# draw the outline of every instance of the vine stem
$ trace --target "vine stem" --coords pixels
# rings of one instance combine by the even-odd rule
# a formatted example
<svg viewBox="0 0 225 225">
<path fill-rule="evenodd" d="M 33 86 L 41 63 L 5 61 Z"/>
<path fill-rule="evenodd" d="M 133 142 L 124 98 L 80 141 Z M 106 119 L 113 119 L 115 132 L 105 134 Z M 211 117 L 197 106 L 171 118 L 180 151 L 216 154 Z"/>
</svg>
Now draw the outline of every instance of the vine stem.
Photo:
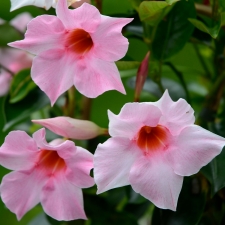
<svg viewBox="0 0 225 225">
<path fill-rule="evenodd" d="M 182 73 L 179 71 L 177 69 L 171 62 L 166 62 L 165 64 L 169 66 L 174 72 L 176 74 L 180 81 L 182 86 L 183 86 L 186 96 L 188 102 L 191 104 L 191 100 L 189 92 L 185 81 Z"/>
<path fill-rule="evenodd" d="M 15 74 L 10 70 L 1 64 L 0 65 L 0 70 L 1 68 L 4 69 L 6 71 L 13 77 Z"/>
</svg>

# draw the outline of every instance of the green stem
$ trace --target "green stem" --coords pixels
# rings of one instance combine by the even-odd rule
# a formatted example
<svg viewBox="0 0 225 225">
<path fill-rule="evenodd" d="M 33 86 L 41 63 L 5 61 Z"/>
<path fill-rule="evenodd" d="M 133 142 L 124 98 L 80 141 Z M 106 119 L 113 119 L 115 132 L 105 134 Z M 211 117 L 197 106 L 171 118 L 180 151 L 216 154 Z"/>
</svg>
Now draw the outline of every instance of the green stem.
<svg viewBox="0 0 225 225">
<path fill-rule="evenodd" d="M 73 118 L 74 117 L 75 107 L 75 88 L 74 86 L 72 87 L 68 90 L 68 116 Z"/>
<path fill-rule="evenodd" d="M 205 71 L 206 77 L 210 79 L 212 78 L 212 75 L 210 73 L 206 63 L 205 62 L 200 52 L 197 44 L 195 43 L 193 43 L 193 46 L 195 50 L 199 60 L 202 66 Z"/>
<path fill-rule="evenodd" d="M 204 106 L 200 114 L 200 118 L 198 120 L 198 124 L 203 125 L 201 126 L 205 125 L 205 122 L 210 122 L 214 121 L 216 114 L 217 111 L 219 107 L 221 99 L 222 98 L 225 86 L 225 72 L 218 77 L 212 89 L 206 99 L 205 102 Z"/>
<path fill-rule="evenodd" d="M 82 106 L 83 106 L 82 111 L 82 119 L 87 120 L 91 119 L 90 118 L 91 113 L 92 99 L 88 98 L 84 96 L 83 95 Z"/>
<path fill-rule="evenodd" d="M 176 67 L 170 62 L 166 62 L 165 64 L 167 65 L 172 69 L 179 79 L 181 83 L 181 85 L 183 86 L 186 96 L 187 100 L 191 105 L 191 100 L 189 92 L 185 81 L 182 73 L 176 69 Z"/>
<path fill-rule="evenodd" d="M 1 64 L 0 65 L 0 70 L 2 67 L 2 69 L 6 71 L 13 77 L 15 74 L 10 70 Z M 1 72 L 2 71 L 0 71 L 0 72 Z M 0 75 L 1 75 L 1 74 L 0 73 Z"/>
</svg>

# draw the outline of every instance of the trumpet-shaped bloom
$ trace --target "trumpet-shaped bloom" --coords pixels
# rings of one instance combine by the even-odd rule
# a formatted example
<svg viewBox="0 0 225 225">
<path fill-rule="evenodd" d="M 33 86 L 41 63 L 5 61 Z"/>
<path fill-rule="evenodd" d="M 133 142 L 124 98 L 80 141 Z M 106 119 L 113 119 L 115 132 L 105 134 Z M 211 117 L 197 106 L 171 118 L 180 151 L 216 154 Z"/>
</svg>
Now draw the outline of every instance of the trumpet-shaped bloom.
<svg viewBox="0 0 225 225">
<path fill-rule="evenodd" d="M 86 150 L 80 147 L 76 147 L 72 141 L 64 141 L 59 138 L 47 144 L 45 137 L 45 129 L 41 129 L 34 133 L 32 138 L 22 131 L 13 131 L 9 133 L 0 149 L 0 164 L 9 169 L 14 171 L 3 177 L 2 183 L 0 188 L 2 200 L 9 209 L 17 215 L 19 221 L 24 214 L 40 202 L 45 212 L 50 216 L 58 220 L 87 219 L 83 207 L 83 198 L 81 188 L 86 188 L 92 186 L 94 182 L 93 178 L 88 175 L 93 166 L 93 155 Z"/>
<path fill-rule="evenodd" d="M 56 9 L 57 16 L 43 15 L 34 19 L 28 24 L 28 28 L 24 40 L 15 42 L 9 44 L 10 46 L 26 50 L 36 55 L 31 71 L 31 76 L 34 81 L 49 97 L 53 106 L 59 96 L 67 90 L 74 84 L 78 91 L 87 97 L 94 98 L 106 91 L 115 89 L 125 94 L 125 91 L 119 73 L 114 61 L 118 60 L 124 56 L 128 48 L 128 40 L 122 35 L 121 30 L 126 24 L 132 21 L 132 19 L 124 18 L 113 18 L 101 15 L 95 7 L 87 3 L 83 3 L 79 8 L 70 11 L 67 6 L 66 0 L 59 0 Z"/>
<path fill-rule="evenodd" d="M 36 1 L 32 0 L 11 0 L 11 8 L 10 10 L 12 11 L 25 6 L 32 5 L 39 7 L 44 8 L 47 10 L 51 7 L 55 7 L 58 1 L 59 0 L 34 0 Z M 78 2 L 81 0 L 67 0 L 68 5 L 70 5 L 76 2 Z"/>
<path fill-rule="evenodd" d="M 193 124 L 195 119 L 193 109 L 184 99 L 180 99 L 176 102 L 172 101 L 167 90 L 159 101 L 151 103 L 126 103 L 117 116 L 108 111 L 109 121 L 109 133 L 112 137 L 102 144 L 98 145 L 94 158 L 94 175 L 96 183 L 98 187 L 98 193 L 104 192 L 110 189 L 130 184 L 135 191 L 151 201 L 158 207 L 166 209 L 176 210 L 178 197 L 181 190 L 183 180 L 183 176 L 189 176 L 196 173 L 204 166 L 210 162 L 214 157 L 220 153 L 225 143 L 225 138 L 221 137 Z"/>
<path fill-rule="evenodd" d="M 98 135 L 105 134 L 107 133 L 107 129 L 102 128 L 98 126 L 94 123 L 90 121 L 84 120 L 75 119 L 68 117 L 60 116 L 62 117 L 48 118 L 49 119 L 32 120 L 32 122 L 39 124 L 47 128 L 53 132 L 64 137 L 69 138 L 81 140 L 84 140 L 91 139 L 98 136 Z"/>
</svg>

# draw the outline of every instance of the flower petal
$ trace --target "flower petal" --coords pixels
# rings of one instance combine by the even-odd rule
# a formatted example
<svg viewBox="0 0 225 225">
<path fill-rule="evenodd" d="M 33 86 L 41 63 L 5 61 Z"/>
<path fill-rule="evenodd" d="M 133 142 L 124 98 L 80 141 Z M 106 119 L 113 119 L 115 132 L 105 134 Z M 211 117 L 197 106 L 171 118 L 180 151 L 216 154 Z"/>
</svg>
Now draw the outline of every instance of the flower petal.
<svg viewBox="0 0 225 225">
<path fill-rule="evenodd" d="M 200 169 L 202 167 L 209 163 L 212 159 L 220 153 L 225 145 L 225 138 L 221 137 L 202 128 L 196 125 L 192 125 L 187 127 L 182 130 L 179 136 L 175 140 L 171 149 L 168 149 L 168 158 L 170 161 L 175 173 L 182 176 L 189 176 L 198 172 Z"/>
<path fill-rule="evenodd" d="M 11 11 L 15 10 L 24 6 L 30 5 L 34 5 L 38 7 L 43 7 L 47 10 L 51 7 L 53 0 L 40 0 L 36 1 L 32 0 L 19 0 L 21 1 L 15 0 L 11 0 L 11 7 L 10 11 Z"/>
<path fill-rule="evenodd" d="M 104 144 L 99 144 L 94 155 L 94 178 L 98 188 L 97 194 L 99 194 L 113 188 L 129 185 L 130 183 L 128 179 L 130 170 L 133 163 L 137 157 L 142 152 L 137 148 L 135 144 L 128 139 L 124 138 L 116 137 L 108 139 Z"/>
<path fill-rule="evenodd" d="M 83 208 L 83 198 L 81 189 L 73 185 L 65 178 L 63 173 L 62 172 L 61 176 L 56 176 L 58 177 L 53 176 L 49 179 L 45 186 L 43 187 L 41 195 L 41 203 L 44 210 L 47 214 L 57 220 L 66 220 L 64 221 L 79 219 L 87 219 Z"/>
<path fill-rule="evenodd" d="M 1 192 L 1 196 L 2 200 L 9 209 L 17 215 L 17 219 L 20 220 L 26 212 L 27 212 L 32 208 L 39 203 L 40 199 L 40 193 L 43 186 L 46 181 L 46 177 L 43 176 L 39 171 L 33 170 L 32 171 L 14 172 L 12 172 L 3 177 L 0 190 Z"/>
<path fill-rule="evenodd" d="M 62 157 L 62 158 L 72 155 L 76 151 L 76 147 L 74 143 L 74 142 L 67 140 L 62 142 L 62 139 L 56 139 L 49 143 L 46 142 L 45 135 L 46 135 L 45 128 L 43 128 L 33 133 L 33 138 L 36 143 L 36 144 L 40 149 L 57 151 L 61 151 L 64 152 L 59 155 Z M 59 154 L 59 152 L 57 153 Z"/>
<path fill-rule="evenodd" d="M 41 52 L 48 50 L 48 49 L 59 48 L 63 46 L 65 33 L 66 32 L 64 27 L 61 21 L 55 16 L 47 15 L 43 15 L 35 18 L 30 21 L 27 26 L 27 31 L 25 34 L 25 39 L 20 41 L 13 42 L 8 44 L 9 46 L 21 49 L 28 51 L 33 54 L 38 54 Z"/>
<path fill-rule="evenodd" d="M 0 77 L 0 96 L 2 96 L 8 93 L 10 86 L 10 84 L 12 77 L 9 73 L 4 71 L 1 68 Z"/>
<path fill-rule="evenodd" d="M 118 136 L 121 137 L 125 137 L 131 139 L 133 139 L 142 126 L 149 126 L 153 127 L 157 126 L 158 123 L 162 114 L 160 110 L 155 106 L 144 103 L 128 103 L 123 106 L 123 107 L 118 115 L 113 114 L 112 112 L 108 111 L 109 123 L 109 134 L 114 137 Z"/>
<path fill-rule="evenodd" d="M 88 32 L 94 32 L 100 23 L 101 21 L 101 17 L 99 12 L 97 8 L 87 3 L 83 3 L 81 6 L 76 9 L 72 10 L 68 9 L 67 1 L 65 0 L 59 0 L 59 1 L 56 8 L 56 13 L 58 17 L 62 22 L 67 29 L 76 29 L 78 28 L 83 29 Z"/>
<path fill-rule="evenodd" d="M 94 185 L 94 180 L 90 175 L 90 171 L 93 167 L 93 155 L 88 151 L 87 150 L 80 147 L 76 147 L 76 152 L 73 152 L 73 154 L 65 156 L 64 154 L 63 157 L 69 169 L 66 172 L 66 176 L 69 181 L 74 185 L 81 188 L 86 188 L 90 187 Z M 59 156 L 60 154 L 62 152 L 59 152 Z"/>
<path fill-rule="evenodd" d="M 0 148 L 0 164 L 9 169 L 14 170 L 24 170 L 32 168 L 35 164 L 36 161 L 38 157 L 38 149 L 36 144 L 34 140 L 28 135 L 23 131 L 12 131 L 6 136 L 5 141 L 3 144 Z"/>
<path fill-rule="evenodd" d="M 131 169 L 130 175 L 129 177 L 130 183 L 135 192 L 139 193 L 143 196 L 148 199 L 152 202 L 158 207 L 164 209 L 170 209 L 174 211 L 176 210 L 177 203 L 178 197 L 182 187 L 183 177 L 178 175 L 174 173 L 172 168 L 168 164 L 160 155 L 154 155 L 154 157 L 149 157 L 143 156 L 138 159 L 134 164 Z"/>
<path fill-rule="evenodd" d="M 96 32 L 91 35 L 94 45 L 93 52 L 96 57 L 107 61 L 116 61 L 125 56 L 126 52 L 127 52 L 129 43 L 127 39 L 123 36 L 121 32 L 123 27 L 127 24 L 129 23 L 134 19 L 126 18 L 114 18 L 106 16 L 101 16 L 101 23 L 96 30 Z"/>
<path fill-rule="evenodd" d="M 171 99 L 167 90 L 166 90 L 163 95 L 159 101 L 152 103 L 148 103 L 154 105 L 158 107 L 162 112 L 163 116 L 160 121 L 160 124 L 168 128 L 173 135 L 178 135 L 183 128 L 194 123 L 195 119 L 194 115 L 194 111 L 190 105 L 184 99 L 180 99 L 176 102 L 175 102 Z"/>
<path fill-rule="evenodd" d="M 45 92 L 51 101 L 51 105 L 54 105 L 59 96 L 70 88 L 73 84 L 74 69 L 73 68 L 74 61 L 72 60 L 74 59 L 69 53 L 68 55 L 66 51 L 58 49 L 53 49 L 55 50 L 50 50 L 42 52 L 38 56 L 34 58 L 33 65 L 31 71 L 31 76 L 35 83 L 39 86 L 41 90 Z"/>
<path fill-rule="evenodd" d="M 115 64 L 111 62 L 107 62 L 97 58 L 86 58 L 78 61 L 76 65 L 76 74 L 74 77 L 74 84 L 78 91 L 82 94 L 90 98 L 94 98 L 98 96 L 104 92 L 110 90 L 116 90 L 124 94 L 125 94 L 125 90 L 122 83 L 119 72 Z"/>
</svg>

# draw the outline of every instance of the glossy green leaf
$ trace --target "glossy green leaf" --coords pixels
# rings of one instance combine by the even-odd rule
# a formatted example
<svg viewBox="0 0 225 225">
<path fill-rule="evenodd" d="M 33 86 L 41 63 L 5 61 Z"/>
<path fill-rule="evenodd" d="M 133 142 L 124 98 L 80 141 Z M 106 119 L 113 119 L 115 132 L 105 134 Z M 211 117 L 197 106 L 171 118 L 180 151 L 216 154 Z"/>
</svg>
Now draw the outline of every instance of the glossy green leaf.
<svg viewBox="0 0 225 225">
<path fill-rule="evenodd" d="M 225 25 L 225 12 L 223 12 L 222 14 L 221 12 L 220 18 L 220 22 L 219 22 L 213 27 L 209 27 L 201 21 L 196 19 L 191 19 L 190 17 L 189 21 L 197 28 L 203 32 L 207 33 L 212 37 L 215 39 L 218 35 L 221 28 L 221 27 Z"/>
<path fill-rule="evenodd" d="M 224 175 L 225 167 L 225 147 L 222 152 L 216 157 L 207 165 L 201 169 L 201 171 L 206 177 L 210 182 L 212 186 L 212 194 L 214 194 L 222 188 L 225 187 L 225 173 Z"/>
<path fill-rule="evenodd" d="M 45 94 L 40 90 L 36 88 L 27 96 L 22 100 L 19 102 L 12 104 L 9 103 L 8 99 L 6 99 L 5 104 L 5 114 L 6 122 L 4 126 L 4 131 L 8 130 L 9 129 L 25 119 L 28 120 L 30 116 L 30 114 L 41 109 L 47 105 L 48 103 L 49 105 L 49 100 Z"/>
<path fill-rule="evenodd" d="M 160 209 L 156 207 L 153 213 L 152 223 L 150 224 L 155 225 L 176 225 L 174 224 L 181 225 L 197 225 L 202 215 L 203 210 L 204 210 L 206 199 L 206 194 L 201 189 L 201 185 L 200 180 L 199 180 L 195 177 L 196 178 L 190 177 L 185 177 L 180 195 L 178 199 L 178 203 L 176 211 L 166 210 Z"/>
<path fill-rule="evenodd" d="M 36 87 L 35 83 L 32 80 L 30 76 L 30 69 L 26 69 L 19 72 L 19 73 L 15 75 L 11 83 L 10 90 L 10 103 L 15 103 L 23 99 L 30 91 Z"/>
<path fill-rule="evenodd" d="M 194 26 L 203 32 L 208 33 L 211 37 L 216 38 L 218 35 L 220 29 L 220 25 L 218 23 L 215 27 L 211 28 L 206 26 L 202 21 L 195 19 L 188 19 Z"/>
<path fill-rule="evenodd" d="M 219 0 L 219 4 L 221 9 L 223 10 L 221 11 L 225 11 L 225 1 L 223 0 Z"/>
<path fill-rule="evenodd" d="M 157 25 L 164 16 L 172 9 L 171 5 L 176 2 L 178 1 L 176 0 L 172 0 L 168 3 L 164 1 L 143 1 L 140 5 L 139 10 L 139 14 L 141 21 L 144 21 L 150 25 L 153 26 Z"/>
<path fill-rule="evenodd" d="M 2 25 L 0 25 L 0 46 L 7 46 L 8 43 L 18 40 L 22 38 L 22 35 L 13 27 L 7 23 L 6 23 Z"/>
<path fill-rule="evenodd" d="M 188 2 L 184 1 L 178 2 L 176 4 L 173 8 L 168 15 L 166 20 L 161 21 L 157 29 L 154 41 L 153 40 L 152 48 L 154 57 L 159 60 L 167 59 L 181 50 L 189 39 L 195 27 L 188 21 L 188 18 L 196 16 L 196 12 L 193 0 L 189 0 Z"/>
<path fill-rule="evenodd" d="M 139 5 L 141 4 L 141 0 L 129 0 L 130 4 L 131 2 L 132 7 L 138 11 Z"/>
</svg>

